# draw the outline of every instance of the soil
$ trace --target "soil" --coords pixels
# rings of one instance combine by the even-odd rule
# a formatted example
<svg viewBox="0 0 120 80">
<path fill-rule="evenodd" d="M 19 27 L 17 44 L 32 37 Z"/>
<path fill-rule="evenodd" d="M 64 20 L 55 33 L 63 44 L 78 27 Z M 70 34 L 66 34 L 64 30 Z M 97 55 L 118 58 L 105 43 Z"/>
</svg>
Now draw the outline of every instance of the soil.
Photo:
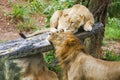
<svg viewBox="0 0 120 80">
<path fill-rule="evenodd" d="M 10 40 L 8 41 L 16 39 L 20 37 L 19 35 L 19 31 L 17 30 L 15 26 L 16 24 L 16 23 L 9 19 L 9 17 L 8 13 L 12 10 L 12 6 L 10 6 L 10 2 L 11 4 L 10 0 L 0 0 L 0 43 L 2 40 L 2 42 L 6 41 Z M 41 16 L 37 14 L 33 15 L 31 17 L 34 21 L 35 19 L 36 25 L 40 27 L 45 25 L 45 17 L 43 16 Z M 20 2 L 23 4 L 24 4 L 26 3 L 21 0 L 12 0 L 12 4 L 13 2 L 14 4 Z M 31 32 L 24 32 L 25 34 L 29 34 Z"/>
<path fill-rule="evenodd" d="M 8 5 L 8 0 L 0 0 L 0 40 L 3 41 L 9 40 L 13 40 L 19 37 L 19 36 L 16 31 L 14 27 L 14 23 L 13 25 L 7 18 L 9 17 L 5 14 L 11 10 L 11 9 Z"/>
<path fill-rule="evenodd" d="M 9 0 L 0 0 L 0 42 L 3 41 L 3 42 L 6 41 L 10 40 L 8 41 L 16 39 L 20 37 L 18 33 L 19 33 L 17 29 L 15 27 L 16 24 L 10 20 L 9 21 L 9 16 L 6 14 L 12 10 L 12 6 L 11 8 Z M 102 46 L 102 49 L 105 50 L 109 50 L 115 52 L 115 53 L 120 54 L 120 41 L 107 41 L 105 46 Z M 44 26 L 45 24 L 45 18 L 44 17 L 37 14 L 34 15 L 30 17 L 33 18 L 35 21 L 36 19 L 36 24 L 39 26 Z M 22 0 L 12 0 L 14 4 L 15 3 L 16 3 L 21 1 L 22 3 Z M 30 32 L 25 32 L 27 34 Z M 24 5 L 24 2 L 23 3 Z"/>
</svg>

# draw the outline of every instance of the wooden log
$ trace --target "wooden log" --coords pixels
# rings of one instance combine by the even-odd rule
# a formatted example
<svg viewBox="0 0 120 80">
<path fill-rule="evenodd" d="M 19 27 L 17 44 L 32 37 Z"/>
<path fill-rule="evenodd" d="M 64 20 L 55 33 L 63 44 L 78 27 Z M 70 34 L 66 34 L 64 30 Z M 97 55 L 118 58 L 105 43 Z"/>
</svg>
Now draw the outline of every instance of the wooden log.
<svg viewBox="0 0 120 80">
<path fill-rule="evenodd" d="M 21 38 L 10 42 L 4 43 L 0 45 L 0 56 L 3 57 L 8 58 L 6 59 L 10 58 L 9 59 L 15 58 L 22 57 L 35 54 L 41 52 L 46 51 L 54 48 L 51 46 L 50 47 L 50 43 L 46 40 L 46 38 L 48 35 L 48 33 L 43 33 L 45 34 L 38 35 L 27 39 L 23 39 Z"/>
<path fill-rule="evenodd" d="M 3 57 L 7 59 L 13 59 L 27 56 L 32 55 L 43 52 L 48 51 L 53 49 L 53 47 L 46 39 L 49 34 L 48 33 L 44 33 L 30 38 L 24 39 L 21 38 L 10 42 L 5 42 L 7 43 L 0 44 L 0 57 Z M 86 38 L 91 38 L 91 40 L 92 42 L 90 43 L 94 43 L 94 47 L 97 43 L 96 41 L 98 40 L 97 38 L 101 37 L 100 39 L 104 38 L 103 37 L 103 35 L 101 35 L 104 29 L 103 30 L 103 26 L 102 23 L 97 23 L 93 26 L 93 30 L 90 32 L 86 32 L 80 29 L 80 31 L 79 32 L 75 34 L 78 38 L 84 41 L 85 40 L 86 42 Z M 94 54 L 97 53 L 98 50 L 95 51 L 95 47 L 93 51 Z M 86 44 L 87 46 L 87 48 L 93 46 L 92 44 L 88 46 L 88 44 Z M 85 50 L 89 53 L 93 53 L 89 51 L 92 51 L 87 49 Z M 90 49 L 92 48 L 88 48 Z"/>
</svg>

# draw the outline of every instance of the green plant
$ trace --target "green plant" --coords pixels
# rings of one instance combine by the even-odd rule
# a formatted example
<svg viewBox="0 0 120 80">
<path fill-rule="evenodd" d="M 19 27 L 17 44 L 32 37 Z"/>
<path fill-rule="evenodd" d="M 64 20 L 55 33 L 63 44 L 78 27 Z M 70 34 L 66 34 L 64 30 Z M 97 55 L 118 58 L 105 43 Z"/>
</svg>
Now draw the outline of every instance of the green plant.
<svg viewBox="0 0 120 80">
<path fill-rule="evenodd" d="M 103 57 L 104 60 L 113 61 L 120 61 L 120 55 L 116 55 L 111 51 L 107 50 L 103 51 L 105 52 L 105 55 Z"/>
<path fill-rule="evenodd" d="M 23 0 L 29 2 L 35 1 L 33 0 Z"/>
<path fill-rule="evenodd" d="M 44 57 L 44 61 L 45 61 L 47 66 L 49 69 L 50 70 L 55 71 L 53 72 L 59 73 L 60 71 L 60 69 L 58 65 L 53 62 L 55 58 L 54 53 L 53 51 L 49 51 L 49 53 L 48 51 Z M 54 65 L 53 66 L 53 64 L 54 64 Z"/>
<path fill-rule="evenodd" d="M 21 31 L 23 31 L 24 29 L 24 31 L 37 30 L 38 28 L 38 27 L 33 20 L 29 19 L 29 20 L 24 21 L 26 22 L 19 22 L 16 26 L 17 29 Z"/>
<path fill-rule="evenodd" d="M 37 13 L 43 14 L 44 10 L 47 6 L 47 2 L 46 4 L 45 0 L 34 0 L 32 1 L 26 6 L 30 7 L 30 8 L 33 13 L 35 12 L 39 12 Z"/>
<path fill-rule="evenodd" d="M 12 19 L 13 20 L 16 22 L 17 20 L 18 24 L 17 22 L 17 28 L 20 29 L 24 30 L 25 28 L 25 31 L 30 31 L 28 30 L 32 28 L 33 30 L 34 26 L 32 25 L 31 24 L 33 23 L 28 24 L 28 27 L 27 24 L 28 23 L 30 22 L 25 20 L 31 19 L 30 18 L 31 13 L 33 16 L 34 14 L 35 13 L 40 13 L 40 15 L 43 14 L 41 15 L 46 15 L 46 23 L 45 27 L 48 28 L 50 24 L 49 25 L 50 21 L 50 18 L 53 13 L 57 10 L 62 10 L 66 8 L 68 8 L 74 5 L 75 1 L 73 0 L 67 0 L 63 1 L 57 0 L 48 0 L 50 1 L 42 0 L 24 0 L 27 1 L 27 4 L 23 6 L 22 4 L 18 3 L 19 4 L 14 4 L 13 7 L 12 11 L 10 12 L 10 16 Z M 31 27 L 29 26 L 31 25 Z"/>
<path fill-rule="evenodd" d="M 119 17 L 120 19 L 120 0 L 111 0 L 111 2 L 110 6 L 108 10 L 110 18 L 111 17 Z"/>
<path fill-rule="evenodd" d="M 27 7 L 22 5 L 23 4 L 18 3 L 18 4 L 13 5 L 13 8 L 11 12 L 10 11 L 10 16 L 13 20 L 18 21 L 24 21 L 24 19 L 29 18 L 30 11 Z"/>
<path fill-rule="evenodd" d="M 50 0 L 49 3 L 49 5 L 44 9 L 42 13 L 46 15 L 47 16 L 46 19 L 46 25 L 47 29 L 49 26 L 50 18 L 53 13 L 57 10 L 62 10 L 66 8 L 68 8 L 74 5 L 74 0 L 67 0 L 63 2 L 59 0 L 54 1 L 56 0 Z"/>
<path fill-rule="evenodd" d="M 72 0 L 68 0 L 64 2 L 62 2 L 58 0 L 54 1 L 56 0 L 51 0 L 50 3 L 50 5 L 46 8 L 45 9 L 43 13 L 48 15 L 52 15 L 56 10 L 63 10 L 63 9 L 71 7 L 74 3 L 74 1 Z"/>
<path fill-rule="evenodd" d="M 104 46 L 108 44 L 105 42 L 108 42 L 104 39 L 103 38 L 102 45 Z"/>
<path fill-rule="evenodd" d="M 114 40 L 120 39 L 120 20 L 116 18 L 108 18 L 108 23 L 106 24 L 105 31 L 105 39 Z"/>
</svg>

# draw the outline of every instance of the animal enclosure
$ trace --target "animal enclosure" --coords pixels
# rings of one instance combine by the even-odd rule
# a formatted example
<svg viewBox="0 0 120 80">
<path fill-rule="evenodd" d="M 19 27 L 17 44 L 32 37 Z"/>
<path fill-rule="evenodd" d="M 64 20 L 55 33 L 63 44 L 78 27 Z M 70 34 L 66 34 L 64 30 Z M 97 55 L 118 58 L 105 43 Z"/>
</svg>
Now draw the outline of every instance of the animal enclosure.
<svg viewBox="0 0 120 80">
<path fill-rule="evenodd" d="M 30 56 L 33 56 L 35 59 L 34 55 L 38 55 L 43 53 L 44 52 L 54 49 L 52 45 L 47 41 L 45 39 L 48 35 L 48 33 L 44 33 L 27 39 L 23 39 L 21 38 L 13 41 L 0 44 L 0 67 L 0 79 L 5 80 L 19 80 L 20 78 L 20 72 L 22 68 L 17 66 L 18 65 L 13 62 L 16 60 L 22 61 L 23 58 L 28 58 L 28 60 Z M 85 32 L 84 30 L 80 29 L 79 28 L 79 32 L 75 34 L 78 38 L 82 40 L 85 46 L 85 51 L 91 55 L 95 57 L 100 58 L 102 54 L 101 53 L 101 48 L 102 42 L 104 35 L 104 27 L 106 22 L 106 18 L 108 5 L 110 0 L 89 0 L 88 4 L 86 6 L 90 9 L 94 16 L 96 22 L 93 26 L 93 30 L 90 32 Z M 38 56 L 41 58 L 42 58 L 42 56 Z M 84 1 L 86 0 L 81 0 Z M 18 64 L 20 64 L 19 62 Z"/>
</svg>

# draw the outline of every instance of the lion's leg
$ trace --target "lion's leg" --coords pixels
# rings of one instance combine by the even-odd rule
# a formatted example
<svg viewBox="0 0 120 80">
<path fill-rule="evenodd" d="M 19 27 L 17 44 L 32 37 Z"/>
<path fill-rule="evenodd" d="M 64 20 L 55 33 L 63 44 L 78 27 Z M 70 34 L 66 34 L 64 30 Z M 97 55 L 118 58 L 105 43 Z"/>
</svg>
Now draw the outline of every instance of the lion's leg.
<svg viewBox="0 0 120 80">
<path fill-rule="evenodd" d="M 53 28 L 57 28 L 58 24 L 58 21 L 62 14 L 62 11 L 60 10 L 56 10 L 58 11 L 55 11 L 50 19 L 50 27 Z"/>
<path fill-rule="evenodd" d="M 62 73 L 62 80 L 68 80 L 68 75 L 66 70 L 65 69 Z"/>
</svg>

